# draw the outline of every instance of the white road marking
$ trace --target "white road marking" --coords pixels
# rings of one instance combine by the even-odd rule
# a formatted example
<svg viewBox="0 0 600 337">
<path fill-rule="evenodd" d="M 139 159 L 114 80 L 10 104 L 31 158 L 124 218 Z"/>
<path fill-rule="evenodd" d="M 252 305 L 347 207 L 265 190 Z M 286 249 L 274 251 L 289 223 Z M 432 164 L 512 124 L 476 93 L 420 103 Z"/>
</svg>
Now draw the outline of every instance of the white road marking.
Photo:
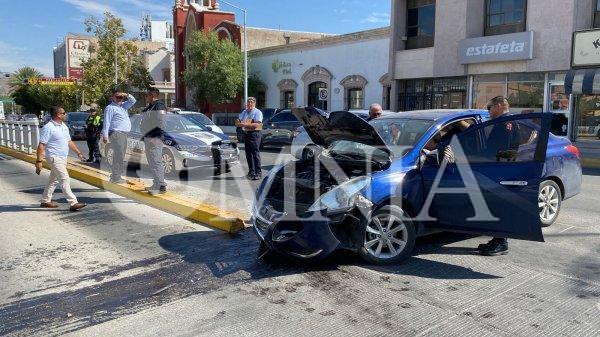
<svg viewBox="0 0 600 337">
<path fill-rule="evenodd" d="M 567 231 L 571 229 L 575 228 L 575 226 L 570 226 L 566 228 L 559 232 L 559 234 Z"/>
</svg>

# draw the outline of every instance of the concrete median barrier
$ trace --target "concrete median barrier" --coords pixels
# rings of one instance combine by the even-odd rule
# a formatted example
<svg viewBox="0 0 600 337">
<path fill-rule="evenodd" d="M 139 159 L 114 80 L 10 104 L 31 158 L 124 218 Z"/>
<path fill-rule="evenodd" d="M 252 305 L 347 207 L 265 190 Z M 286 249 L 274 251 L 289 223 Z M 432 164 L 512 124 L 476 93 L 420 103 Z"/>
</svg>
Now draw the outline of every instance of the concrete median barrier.
<svg viewBox="0 0 600 337">
<path fill-rule="evenodd" d="M 109 173 L 86 165 L 75 162 L 69 159 L 68 170 L 71 178 L 82 181 L 89 184 L 142 203 L 208 226 L 217 229 L 230 233 L 236 233 L 246 228 L 243 219 L 243 215 L 234 213 L 230 211 L 225 211 L 213 205 L 198 202 L 186 197 L 169 192 L 163 195 L 153 196 L 149 195 L 145 190 L 145 184 L 135 179 L 127 179 L 127 184 L 116 184 L 109 182 Z M 28 154 L 4 147 L 0 146 L 0 153 L 31 163 L 35 163 L 36 157 Z M 44 161 L 44 166 L 47 170 L 51 167 Z"/>
</svg>

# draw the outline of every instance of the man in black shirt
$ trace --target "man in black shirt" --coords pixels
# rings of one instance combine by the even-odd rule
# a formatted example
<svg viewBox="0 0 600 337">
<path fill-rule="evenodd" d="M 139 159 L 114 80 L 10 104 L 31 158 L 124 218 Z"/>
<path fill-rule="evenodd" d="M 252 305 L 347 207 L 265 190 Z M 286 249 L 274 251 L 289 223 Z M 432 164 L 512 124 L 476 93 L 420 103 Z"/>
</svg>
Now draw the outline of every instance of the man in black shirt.
<svg viewBox="0 0 600 337">
<path fill-rule="evenodd" d="M 145 146 L 145 151 L 148 163 L 152 171 L 153 179 L 153 185 L 147 189 L 149 193 L 153 195 L 166 193 L 166 189 L 167 185 L 164 176 L 164 164 L 162 160 L 163 143 L 163 139 L 165 131 L 164 120 L 166 112 L 166 107 L 163 101 L 158 99 L 159 89 L 152 87 L 147 90 L 146 96 L 149 104 L 143 111 L 141 123 L 141 129 Z"/>
</svg>

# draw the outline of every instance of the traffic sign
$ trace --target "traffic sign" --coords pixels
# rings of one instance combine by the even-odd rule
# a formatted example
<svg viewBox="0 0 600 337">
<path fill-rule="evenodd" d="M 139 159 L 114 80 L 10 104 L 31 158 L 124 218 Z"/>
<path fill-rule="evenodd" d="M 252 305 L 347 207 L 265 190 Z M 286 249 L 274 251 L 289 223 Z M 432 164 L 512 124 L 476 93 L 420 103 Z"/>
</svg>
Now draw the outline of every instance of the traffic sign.
<svg viewBox="0 0 600 337">
<path fill-rule="evenodd" d="M 326 88 L 319 88 L 319 100 L 322 101 L 327 101 L 328 99 L 328 89 Z"/>
</svg>

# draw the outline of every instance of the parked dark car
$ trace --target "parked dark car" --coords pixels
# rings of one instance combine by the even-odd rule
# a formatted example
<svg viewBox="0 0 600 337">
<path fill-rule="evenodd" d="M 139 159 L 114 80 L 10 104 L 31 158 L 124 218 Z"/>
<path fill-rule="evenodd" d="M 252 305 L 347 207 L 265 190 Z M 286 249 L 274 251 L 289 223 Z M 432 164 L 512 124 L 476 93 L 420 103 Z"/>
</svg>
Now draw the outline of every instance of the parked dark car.
<svg viewBox="0 0 600 337">
<path fill-rule="evenodd" d="M 69 129 L 72 140 L 82 140 L 86 138 L 85 129 L 86 125 L 86 121 L 90 114 L 86 112 L 68 112 L 66 117 L 65 122 Z"/>
<path fill-rule="evenodd" d="M 291 145 L 294 138 L 297 136 L 302 125 L 290 109 L 285 109 L 268 119 L 264 119 L 263 125 L 261 147 Z"/>
<path fill-rule="evenodd" d="M 412 252 L 416 237 L 438 231 L 449 231 L 543 242 L 542 227 L 556 221 L 562 201 L 580 193 L 582 174 L 578 149 L 567 139 L 550 134 L 551 115 L 543 113 L 512 115 L 490 120 L 485 110 L 438 110 L 397 113 L 367 122 L 351 113 L 342 111 L 329 114 L 314 108 L 301 108 L 293 110 L 313 141 L 326 149 L 317 158 L 292 162 L 273 168 L 260 185 L 252 211 L 254 230 L 261 242 L 261 250 L 278 252 L 299 259 L 322 259 L 339 248 L 354 251 L 367 261 L 376 264 L 394 263 L 406 259 Z M 456 163 L 441 161 L 447 143 L 456 152 Z M 495 130 L 510 130 L 510 142 L 492 137 Z"/>
<path fill-rule="evenodd" d="M 265 123 L 264 122 L 269 120 L 275 115 L 282 111 L 286 110 L 287 109 L 275 108 L 261 108 L 263 109 L 259 109 L 263 114 L 263 124 Z M 236 130 L 236 134 L 238 142 L 243 143 L 244 141 L 244 134 L 242 130 L 242 128 L 237 127 Z"/>
</svg>

